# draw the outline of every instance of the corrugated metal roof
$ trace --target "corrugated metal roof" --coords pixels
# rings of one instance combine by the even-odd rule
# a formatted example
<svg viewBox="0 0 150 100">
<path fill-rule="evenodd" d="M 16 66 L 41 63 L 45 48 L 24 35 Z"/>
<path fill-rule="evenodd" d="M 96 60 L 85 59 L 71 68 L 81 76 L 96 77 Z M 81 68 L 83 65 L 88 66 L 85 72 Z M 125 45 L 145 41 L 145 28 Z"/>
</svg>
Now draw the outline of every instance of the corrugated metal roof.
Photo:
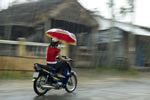
<svg viewBox="0 0 150 100">
<path fill-rule="evenodd" d="M 135 25 L 130 24 L 132 23 L 127 23 L 114 21 L 114 27 L 117 27 L 125 31 L 129 31 L 128 32 L 136 35 L 149 36 L 150 36 L 150 29 L 149 28 L 145 28 Z M 97 16 L 94 18 L 96 18 L 100 25 L 99 30 L 109 29 L 111 26 L 111 19 L 107 19 L 101 16 Z"/>
<path fill-rule="evenodd" d="M 10 7 L 7 9 L 0 12 L 0 25 L 19 25 L 32 26 L 38 23 L 41 23 L 46 21 L 51 18 L 61 20 L 63 20 L 67 21 L 81 24 L 94 27 L 98 25 L 97 23 L 86 9 L 81 6 L 77 1 L 78 0 L 40 0 L 40 1 L 28 3 L 20 4 Z"/>
</svg>

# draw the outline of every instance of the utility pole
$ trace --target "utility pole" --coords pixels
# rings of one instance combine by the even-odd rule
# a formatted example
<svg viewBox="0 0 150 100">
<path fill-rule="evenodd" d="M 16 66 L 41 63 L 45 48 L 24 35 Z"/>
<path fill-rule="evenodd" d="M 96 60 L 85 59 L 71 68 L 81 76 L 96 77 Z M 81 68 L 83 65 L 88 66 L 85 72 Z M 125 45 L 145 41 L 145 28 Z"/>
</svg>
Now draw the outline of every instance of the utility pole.
<svg viewBox="0 0 150 100">
<path fill-rule="evenodd" d="M 114 57 L 113 48 L 114 50 L 114 45 L 113 41 L 114 33 L 113 29 L 115 20 L 114 7 L 114 0 L 109 0 L 109 3 L 108 4 L 111 9 L 111 21 L 110 25 L 111 23 L 110 29 L 112 30 L 108 33 L 109 37 L 108 48 L 108 54 L 109 66 L 112 66 Z"/>
<path fill-rule="evenodd" d="M 129 41 L 128 46 L 128 54 L 129 66 L 132 67 L 134 66 L 135 62 L 135 50 L 136 52 L 135 44 L 135 40 L 136 36 L 132 33 L 134 28 L 133 29 L 134 18 L 135 20 L 134 11 L 135 5 L 134 7 L 135 0 L 129 0 L 129 6 L 130 4 L 129 12 L 131 15 L 130 14 L 131 18 L 131 21 L 130 22 L 131 26 L 130 33 L 128 37 L 129 37 L 128 40 Z"/>
</svg>

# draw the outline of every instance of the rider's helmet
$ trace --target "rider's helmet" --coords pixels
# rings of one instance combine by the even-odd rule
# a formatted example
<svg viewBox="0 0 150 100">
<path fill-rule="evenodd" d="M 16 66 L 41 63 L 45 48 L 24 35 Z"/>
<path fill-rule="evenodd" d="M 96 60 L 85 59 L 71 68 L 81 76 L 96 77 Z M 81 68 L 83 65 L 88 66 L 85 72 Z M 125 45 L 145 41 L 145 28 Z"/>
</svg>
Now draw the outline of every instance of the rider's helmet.
<svg viewBox="0 0 150 100">
<path fill-rule="evenodd" d="M 59 42 L 59 40 L 55 38 L 52 38 L 52 42 Z"/>
<path fill-rule="evenodd" d="M 59 43 L 60 43 L 58 39 L 54 38 L 52 38 L 51 41 L 50 46 L 57 47 Z"/>
</svg>

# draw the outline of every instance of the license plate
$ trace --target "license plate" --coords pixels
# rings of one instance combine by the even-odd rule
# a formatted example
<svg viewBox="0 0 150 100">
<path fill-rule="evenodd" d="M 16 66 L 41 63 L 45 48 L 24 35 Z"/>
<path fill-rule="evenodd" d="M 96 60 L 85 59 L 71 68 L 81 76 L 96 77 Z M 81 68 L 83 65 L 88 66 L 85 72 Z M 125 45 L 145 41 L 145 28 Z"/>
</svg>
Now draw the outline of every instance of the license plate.
<svg viewBox="0 0 150 100">
<path fill-rule="evenodd" d="M 33 74 L 33 78 L 37 78 L 39 76 L 39 72 L 34 72 Z"/>
</svg>

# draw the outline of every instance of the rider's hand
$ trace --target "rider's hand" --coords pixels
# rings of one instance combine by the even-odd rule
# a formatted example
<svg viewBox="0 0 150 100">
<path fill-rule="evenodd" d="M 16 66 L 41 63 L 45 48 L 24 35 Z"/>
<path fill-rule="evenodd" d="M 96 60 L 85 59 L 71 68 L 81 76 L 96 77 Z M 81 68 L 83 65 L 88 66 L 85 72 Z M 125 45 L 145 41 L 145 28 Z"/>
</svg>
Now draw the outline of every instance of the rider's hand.
<svg viewBox="0 0 150 100">
<path fill-rule="evenodd" d="M 58 56 L 55 58 L 58 60 L 62 59 Z"/>
</svg>

